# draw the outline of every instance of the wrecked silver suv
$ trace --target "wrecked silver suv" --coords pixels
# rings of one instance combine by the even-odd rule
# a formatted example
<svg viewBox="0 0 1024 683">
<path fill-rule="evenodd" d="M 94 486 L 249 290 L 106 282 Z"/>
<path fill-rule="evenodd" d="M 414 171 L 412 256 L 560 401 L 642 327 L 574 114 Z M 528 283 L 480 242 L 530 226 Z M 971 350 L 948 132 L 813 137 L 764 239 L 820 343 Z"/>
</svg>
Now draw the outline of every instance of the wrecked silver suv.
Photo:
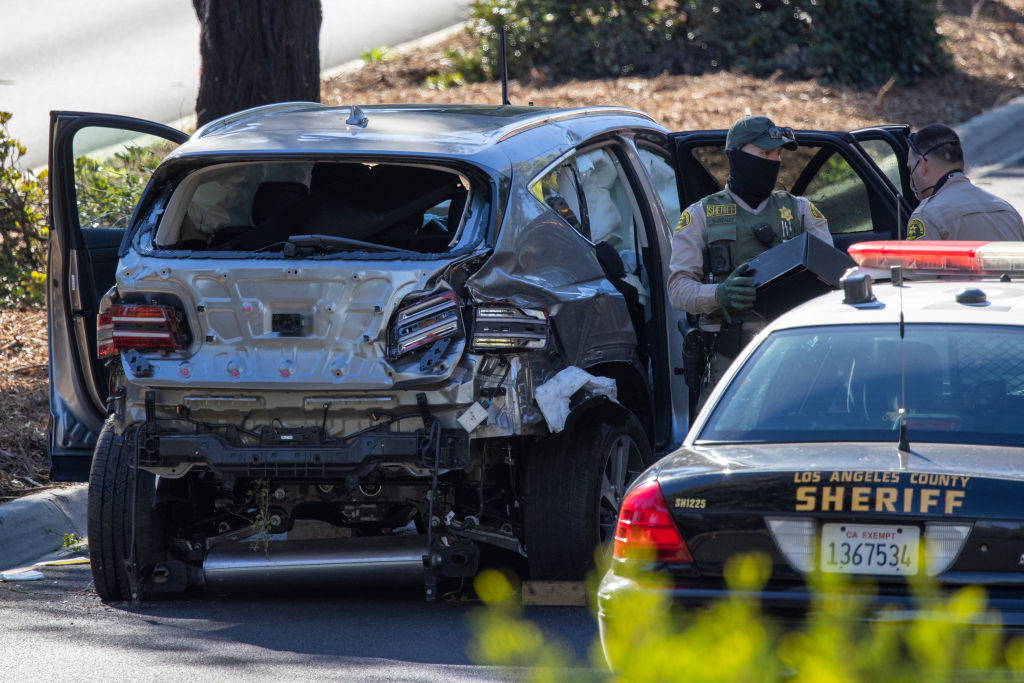
<svg viewBox="0 0 1024 683">
<path fill-rule="evenodd" d="M 431 598 L 440 578 L 474 575 L 482 546 L 525 556 L 533 578 L 578 579 L 592 566 L 595 547 L 611 538 L 621 497 L 632 479 L 686 434 L 688 404 L 682 366 L 681 316 L 667 304 L 664 292 L 671 228 L 680 206 L 712 179 L 697 153 L 679 153 L 689 138 L 669 133 L 640 111 L 606 107 L 569 110 L 504 106 L 405 106 L 339 107 L 295 103 L 258 108 L 212 122 L 190 137 L 158 124 L 107 115 L 54 112 L 51 125 L 51 194 L 53 226 L 50 257 L 51 457 L 54 479 L 89 479 L 89 537 L 96 588 L 102 598 L 115 600 L 185 591 L 190 586 L 294 585 L 319 580 L 423 581 Z M 708 177 L 686 191 L 679 164 Z M 824 138 L 842 159 L 857 151 Z"/>
</svg>

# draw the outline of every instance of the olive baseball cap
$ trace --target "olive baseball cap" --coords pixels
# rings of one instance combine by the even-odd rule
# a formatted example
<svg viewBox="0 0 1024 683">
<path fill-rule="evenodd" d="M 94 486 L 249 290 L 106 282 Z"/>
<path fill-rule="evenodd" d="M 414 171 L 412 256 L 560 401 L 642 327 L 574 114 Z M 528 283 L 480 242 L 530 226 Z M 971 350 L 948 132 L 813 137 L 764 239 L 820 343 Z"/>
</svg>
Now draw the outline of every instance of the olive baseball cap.
<svg viewBox="0 0 1024 683">
<path fill-rule="evenodd" d="M 788 150 L 796 150 L 798 145 L 792 128 L 776 126 L 767 116 L 744 116 L 735 122 L 730 128 L 727 135 L 726 144 L 726 150 L 740 149 L 747 144 L 753 144 L 765 150 L 770 150 L 782 147 Z"/>
</svg>

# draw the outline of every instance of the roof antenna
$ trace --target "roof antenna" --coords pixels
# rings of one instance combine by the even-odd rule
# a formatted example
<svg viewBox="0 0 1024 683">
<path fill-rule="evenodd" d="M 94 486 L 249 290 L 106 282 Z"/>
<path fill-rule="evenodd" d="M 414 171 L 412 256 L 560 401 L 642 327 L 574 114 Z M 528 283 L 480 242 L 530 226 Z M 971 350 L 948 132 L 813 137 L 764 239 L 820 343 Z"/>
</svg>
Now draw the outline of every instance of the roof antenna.
<svg viewBox="0 0 1024 683">
<path fill-rule="evenodd" d="M 510 105 L 508 94 L 508 79 L 507 68 L 506 45 L 506 29 L 503 22 L 501 26 L 500 39 L 499 55 L 501 66 L 502 105 Z"/>
<path fill-rule="evenodd" d="M 905 407 L 899 410 L 900 418 L 900 431 L 898 447 L 898 451 L 905 453 L 909 453 L 911 449 L 910 448 Z"/>
<path fill-rule="evenodd" d="M 903 289 L 903 275 L 902 268 L 894 265 L 891 269 L 891 278 L 893 285 L 899 287 L 899 304 L 900 314 L 899 318 L 900 354 L 900 378 L 899 439 L 897 449 L 901 457 L 901 466 L 906 467 L 906 455 L 910 453 L 910 449 L 906 410 L 906 381 L 904 347 L 905 326 L 902 295 Z M 899 189 L 896 193 L 897 235 L 897 240 L 903 240 L 907 239 L 906 228 L 902 222 L 902 216 L 901 212 L 903 197 Z"/>
<path fill-rule="evenodd" d="M 905 335 L 905 325 L 903 309 L 902 293 L 903 289 L 902 285 L 903 277 L 902 268 L 894 265 L 891 269 L 893 284 L 899 287 L 899 335 L 900 357 L 900 381 L 899 436 L 898 451 L 902 454 L 910 452 L 906 410 L 906 380 L 904 339 Z"/>
<path fill-rule="evenodd" d="M 898 190 L 896 194 L 897 228 L 897 239 L 900 240 L 906 239 L 906 232 L 902 223 L 901 209 L 902 199 L 902 195 Z"/>
</svg>

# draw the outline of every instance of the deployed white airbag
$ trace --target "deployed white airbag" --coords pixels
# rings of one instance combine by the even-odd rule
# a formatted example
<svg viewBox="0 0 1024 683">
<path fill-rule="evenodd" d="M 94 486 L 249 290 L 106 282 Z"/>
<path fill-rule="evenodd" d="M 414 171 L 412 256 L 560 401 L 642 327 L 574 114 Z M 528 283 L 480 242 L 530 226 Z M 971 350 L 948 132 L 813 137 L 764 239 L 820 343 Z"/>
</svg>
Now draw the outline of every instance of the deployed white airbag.
<svg viewBox="0 0 1024 683">
<path fill-rule="evenodd" d="M 576 366 L 570 366 L 559 372 L 546 382 L 536 388 L 535 399 L 551 432 L 556 433 L 563 429 L 569 413 L 569 403 L 571 396 L 581 389 L 585 389 L 595 395 L 605 395 L 615 401 L 617 397 L 615 379 L 595 376 Z"/>
</svg>

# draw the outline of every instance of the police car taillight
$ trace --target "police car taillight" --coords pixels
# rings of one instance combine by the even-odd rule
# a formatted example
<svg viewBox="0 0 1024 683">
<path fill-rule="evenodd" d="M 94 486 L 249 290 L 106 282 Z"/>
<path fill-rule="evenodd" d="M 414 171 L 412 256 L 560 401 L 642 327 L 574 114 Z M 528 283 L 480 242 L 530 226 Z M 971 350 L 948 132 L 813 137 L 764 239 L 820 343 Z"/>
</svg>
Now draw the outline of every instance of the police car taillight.
<svg viewBox="0 0 1024 683">
<path fill-rule="evenodd" d="M 923 271 L 998 275 L 1024 272 L 1024 242 L 942 241 L 873 241 L 854 244 L 848 248 L 848 253 L 860 267 L 886 269 L 898 266 L 908 271 Z"/>
<path fill-rule="evenodd" d="M 692 563 L 693 559 L 674 522 L 658 483 L 653 481 L 634 488 L 624 499 L 621 506 L 614 541 L 613 558 L 682 564 Z"/>
</svg>

